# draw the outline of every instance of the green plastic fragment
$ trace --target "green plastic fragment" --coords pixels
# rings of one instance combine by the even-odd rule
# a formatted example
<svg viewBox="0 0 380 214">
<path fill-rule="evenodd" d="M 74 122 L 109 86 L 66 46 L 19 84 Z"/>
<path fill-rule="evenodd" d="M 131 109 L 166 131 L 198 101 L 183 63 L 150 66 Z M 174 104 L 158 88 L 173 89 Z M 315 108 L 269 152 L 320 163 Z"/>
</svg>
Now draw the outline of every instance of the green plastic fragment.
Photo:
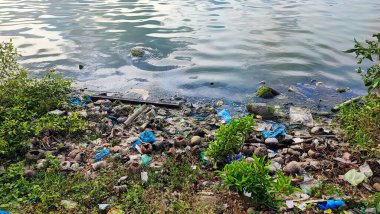
<svg viewBox="0 0 380 214">
<path fill-rule="evenodd" d="M 149 165 L 152 159 L 149 155 L 145 154 L 141 156 L 140 161 L 141 165 Z"/>
<path fill-rule="evenodd" d="M 359 172 L 355 169 L 350 169 L 344 176 L 344 180 L 345 180 L 351 184 L 351 185 L 356 186 L 363 182 L 363 181 L 367 180 L 367 178 L 363 173 Z"/>
</svg>

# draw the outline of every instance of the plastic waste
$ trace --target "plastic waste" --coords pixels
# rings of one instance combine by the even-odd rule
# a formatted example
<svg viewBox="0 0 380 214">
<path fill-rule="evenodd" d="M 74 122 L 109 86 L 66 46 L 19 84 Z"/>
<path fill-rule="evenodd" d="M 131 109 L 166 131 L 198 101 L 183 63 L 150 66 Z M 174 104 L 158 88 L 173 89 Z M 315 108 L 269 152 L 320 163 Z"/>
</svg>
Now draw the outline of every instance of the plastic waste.
<svg viewBox="0 0 380 214">
<path fill-rule="evenodd" d="M 140 164 L 143 165 L 149 165 L 152 159 L 149 155 L 145 154 L 141 156 L 140 160 Z"/>
<path fill-rule="evenodd" d="M 231 157 L 229 156 L 227 156 L 226 160 L 227 158 L 227 163 L 230 163 L 236 161 L 241 161 L 242 160 L 244 156 L 241 154 L 235 154 L 232 160 L 231 161 Z"/>
<path fill-rule="evenodd" d="M 363 173 L 359 172 L 355 169 L 350 169 L 344 176 L 344 180 L 350 183 L 351 185 L 356 186 L 358 185 L 367 179 L 367 178 Z"/>
<path fill-rule="evenodd" d="M 156 141 L 155 137 L 153 132 L 149 131 L 145 131 L 141 133 L 140 132 L 139 136 L 142 141 L 148 143 L 152 143 Z"/>
<path fill-rule="evenodd" d="M 85 102 L 81 101 L 81 99 L 77 97 L 72 97 L 74 98 L 70 98 L 68 101 L 69 104 L 76 106 L 85 106 L 86 104 Z"/>
<path fill-rule="evenodd" d="M 98 150 L 95 155 L 93 159 L 94 159 L 95 162 L 99 161 L 105 157 L 106 156 L 110 154 L 110 151 L 108 149 L 104 149 L 102 150 Z"/>
<path fill-rule="evenodd" d="M 203 150 L 200 154 L 201 159 L 202 163 L 202 165 L 208 165 L 208 160 L 206 160 L 205 153 Z"/>
<path fill-rule="evenodd" d="M 328 200 L 324 203 L 318 204 L 318 207 L 323 210 L 327 210 L 330 209 L 332 210 L 340 207 L 344 205 L 344 201 L 342 200 Z"/>
<path fill-rule="evenodd" d="M 9 212 L 5 212 L 7 211 L 0 210 L 0 214 L 12 214 Z"/>
<path fill-rule="evenodd" d="M 131 148 L 131 150 L 136 150 L 137 149 L 137 145 L 138 146 L 143 143 L 142 142 L 141 140 L 137 140 L 133 142 Z"/>
<path fill-rule="evenodd" d="M 148 180 L 148 173 L 144 171 L 145 172 L 141 172 L 141 179 L 143 182 L 147 182 Z"/>
<path fill-rule="evenodd" d="M 218 112 L 218 116 L 227 123 L 229 123 L 232 118 L 229 112 L 225 109 L 221 110 L 223 111 Z"/>
<path fill-rule="evenodd" d="M 113 116 L 108 116 L 108 117 L 112 122 L 113 125 L 117 125 L 118 123 L 117 117 Z"/>
<path fill-rule="evenodd" d="M 275 138 L 280 135 L 285 136 L 286 134 L 285 130 L 285 126 L 283 124 L 277 123 L 272 123 L 272 125 L 269 131 L 268 130 L 264 130 L 261 132 L 264 138 Z"/>
</svg>

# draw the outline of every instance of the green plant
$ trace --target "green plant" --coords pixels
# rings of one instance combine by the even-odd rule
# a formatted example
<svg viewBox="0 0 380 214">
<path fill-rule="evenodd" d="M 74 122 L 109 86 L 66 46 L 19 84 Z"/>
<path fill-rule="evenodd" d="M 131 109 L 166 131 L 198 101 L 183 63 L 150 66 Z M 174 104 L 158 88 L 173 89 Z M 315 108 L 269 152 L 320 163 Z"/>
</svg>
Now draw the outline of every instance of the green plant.
<svg viewBox="0 0 380 214">
<path fill-rule="evenodd" d="M 358 59 L 357 63 L 360 64 L 366 59 L 371 60 L 369 61 L 373 62 L 372 66 L 366 69 L 365 73 L 361 67 L 360 66 L 357 70 L 358 73 L 362 75 L 364 79 L 364 83 L 368 88 L 369 92 L 374 89 L 380 87 L 380 45 L 379 47 L 380 39 L 380 33 L 378 34 L 374 34 L 373 37 L 377 37 L 377 41 L 371 40 L 366 40 L 364 45 L 360 43 L 355 39 L 355 44 L 353 49 L 350 49 L 345 52 L 350 53 L 355 53 Z"/>
<path fill-rule="evenodd" d="M 19 55 L 11 42 L 0 44 L 0 144 L 0 158 L 6 158 L 12 160 L 23 156 L 27 149 L 27 145 L 32 137 L 42 134 L 42 130 L 49 129 L 70 135 L 82 131 L 86 125 L 85 122 L 76 115 L 61 118 L 58 116 L 52 116 L 47 114 L 48 112 L 62 107 L 66 101 L 71 90 L 71 81 L 63 79 L 61 75 L 55 74 L 54 70 L 49 71 L 41 78 L 28 77 L 26 69 L 17 63 Z"/>
<path fill-rule="evenodd" d="M 222 180 L 223 186 L 228 188 L 241 194 L 247 193 L 251 193 L 251 198 L 254 204 L 259 205 L 263 205 L 269 207 L 277 205 L 276 199 L 280 199 L 283 194 L 288 195 L 293 193 L 296 189 L 295 187 L 291 186 L 291 179 L 287 177 L 282 173 L 277 173 L 275 179 L 272 179 L 268 172 L 270 172 L 269 165 L 270 162 L 265 160 L 265 157 L 258 158 L 260 157 L 253 156 L 253 161 L 249 162 L 244 160 L 240 161 L 236 161 L 226 165 L 222 171 L 217 171 Z"/>
<path fill-rule="evenodd" d="M 206 152 L 206 156 L 210 157 L 216 161 L 225 162 L 226 160 L 226 156 L 232 155 L 239 150 L 242 145 L 245 141 L 249 134 L 253 132 L 254 120 L 253 115 L 247 116 L 237 119 L 231 120 L 229 124 L 223 125 L 216 131 L 215 141 L 209 143 L 209 147 Z"/>
</svg>

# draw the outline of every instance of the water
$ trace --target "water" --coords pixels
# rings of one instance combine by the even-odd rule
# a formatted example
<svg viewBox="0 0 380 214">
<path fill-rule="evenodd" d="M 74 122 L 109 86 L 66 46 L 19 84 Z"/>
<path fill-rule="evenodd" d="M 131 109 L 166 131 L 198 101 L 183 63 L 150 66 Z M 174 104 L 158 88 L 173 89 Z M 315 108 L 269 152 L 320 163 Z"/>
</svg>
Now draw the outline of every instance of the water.
<svg viewBox="0 0 380 214">
<path fill-rule="evenodd" d="M 157 94 L 168 92 L 191 96 L 222 97 L 236 99 L 255 92 L 261 80 L 265 80 L 270 85 L 294 85 L 299 82 L 321 81 L 330 87 L 349 87 L 359 92 L 364 91 L 359 76 L 353 71 L 356 65 L 354 56 L 341 52 L 352 47 L 354 38 L 361 40 L 368 38 L 374 33 L 380 32 L 380 1 L 364 0 L 226 0 L 53 0 L 46 1 L 33 0 L 0 0 L 0 40 L 13 39 L 23 56 L 22 62 L 32 72 L 40 74 L 45 70 L 54 67 L 79 81 L 83 85 L 92 89 L 112 91 L 127 91 L 132 88 L 143 88 Z M 143 47 L 147 53 L 140 59 L 131 58 L 129 54 L 132 47 Z M 79 71 L 78 64 L 86 65 Z"/>
</svg>

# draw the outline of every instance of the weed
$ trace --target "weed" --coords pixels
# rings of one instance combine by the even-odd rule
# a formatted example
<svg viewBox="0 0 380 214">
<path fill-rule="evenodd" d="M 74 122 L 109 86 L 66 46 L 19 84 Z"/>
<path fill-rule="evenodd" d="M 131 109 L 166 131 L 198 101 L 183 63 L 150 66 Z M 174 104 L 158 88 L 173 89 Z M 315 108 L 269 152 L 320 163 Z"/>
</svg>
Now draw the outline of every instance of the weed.
<svg viewBox="0 0 380 214">
<path fill-rule="evenodd" d="M 227 156 L 232 155 L 238 151 L 243 143 L 246 139 L 249 134 L 253 132 L 254 120 L 252 114 L 251 116 L 247 116 L 237 119 L 232 120 L 229 124 L 223 125 L 216 131 L 215 141 L 209 143 L 209 147 L 206 152 L 206 155 L 212 158 L 216 161 L 225 162 Z"/>
</svg>

